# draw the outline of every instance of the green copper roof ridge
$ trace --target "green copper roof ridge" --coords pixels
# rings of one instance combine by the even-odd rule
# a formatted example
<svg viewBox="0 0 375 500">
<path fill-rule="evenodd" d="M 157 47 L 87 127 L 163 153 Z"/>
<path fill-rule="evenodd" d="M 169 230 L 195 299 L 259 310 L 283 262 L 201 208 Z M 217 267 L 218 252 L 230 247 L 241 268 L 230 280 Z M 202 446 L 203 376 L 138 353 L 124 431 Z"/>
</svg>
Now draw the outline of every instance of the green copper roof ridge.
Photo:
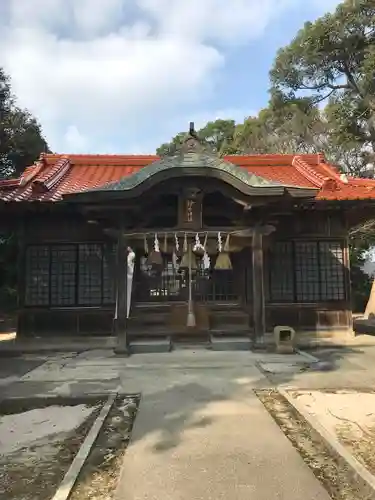
<svg viewBox="0 0 375 500">
<path fill-rule="evenodd" d="M 224 159 L 203 151 L 201 152 L 187 152 L 183 153 L 179 152 L 173 155 L 159 159 L 143 167 L 136 172 L 128 176 L 124 176 L 116 181 L 112 181 L 102 186 L 86 190 L 86 192 L 115 191 L 129 191 L 135 188 L 144 182 L 150 177 L 160 172 L 184 167 L 205 169 L 223 171 L 232 176 L 238 179 L 248 186 L 256 188 L 266 188 L 279 187 L 298 189 L 310 189 L 304 186 L 289 185 L 267 179 L 259 175 L 252 173 L 247 170 Z"/>
</svg>

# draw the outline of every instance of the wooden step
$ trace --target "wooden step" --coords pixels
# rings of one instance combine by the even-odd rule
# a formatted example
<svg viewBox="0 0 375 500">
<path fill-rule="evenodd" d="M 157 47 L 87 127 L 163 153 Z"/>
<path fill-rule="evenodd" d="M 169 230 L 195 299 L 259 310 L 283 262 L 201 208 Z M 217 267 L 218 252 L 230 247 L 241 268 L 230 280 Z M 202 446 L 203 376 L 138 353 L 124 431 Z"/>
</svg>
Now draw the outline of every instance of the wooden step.
<svg viewBox="0 0 375 500">
<path fill-rule="evenodd" d="M 146 311 L 144 311 L 143 314 L 137 314 L 137 316 L 132 316 L 128 319 L 128 323 L 130 327 L 134 326 L 145 327 L 151 327 L 163 325 L 167 325 L 170 317 L 170 313 L 166 312 L 162 312 L 158 314 L 156 313 L 149 313 Z"/>
<path fill-rule="evenodd" d="M 134 304 L 132 308 L 131 315 L 136 316 L 140 314 L 149 313 L 154 313 L 156 314 L 164 312 L 169 312 L 172 306 L 180 304 L 184 304 L 184 302 L 175 301 L 177 302 L 143 302 Z"/>
<path fill-rule="evenodd" d="M 243 306 L 237 302 L 217 302 L 213 303 L 207 302 L 209 303 L 205 303 L 206 306 L 210 312 L 218 311 L 219 312 L 236 311 L 243 311 Z"/>
<path fill-rule="evenodd" d="M 210 322 L 211 328 L 220 328 L 228 326 L 226 325 L 232 326 L 236 326 L 234 325 L 248 327 L 249 325 L 249 317 L 246 313 L 240 312 L 236 312 L 234 313 L 229 311 L 225 314 L 219 314 L 215 313 L 210 316 Z"/>
<path fill-rule="evenodd" d="M 212 350 L 217 351 L 236 351 L 241 350 L 241 351 L 245 350 L 247 351 L 251 349 L 253 342 L 249 336 L 241 335 L 236 336 L 225 336 L 219 337 L 211 336 L 210 340 L 211 342 L 211 346 Z"/>
<path fill-rule="evenodd" d="M 228 324 L 227 324 L 218 328 L 214 328 L 210 329 L 210 334 L 216 336 L 225 336 L 248 335 L 252 334 L 253 329 L 248 325 Z"/>
</svg>

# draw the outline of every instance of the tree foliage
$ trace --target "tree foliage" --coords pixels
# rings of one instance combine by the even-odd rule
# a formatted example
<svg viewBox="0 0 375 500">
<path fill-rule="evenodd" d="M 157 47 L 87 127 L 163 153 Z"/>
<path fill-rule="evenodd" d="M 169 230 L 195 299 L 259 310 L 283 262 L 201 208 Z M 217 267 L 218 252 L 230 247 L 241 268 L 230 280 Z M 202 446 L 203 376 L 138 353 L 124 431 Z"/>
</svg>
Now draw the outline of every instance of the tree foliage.
<svg viewBox="0 0 375 500">
<path fill-rule="evenodd" d="M 257 116 L 247 118 L 243 124 L 238 125 L 235 135 L 235 142 L 237 149 L 243 153 L 277 153 L 281 154 L 296 153 L 312 153 L 322 151 L 327 145 L 327 124 L 322 114 L 318 108 L 312 105 L 308 99 L 300 98 L 286 103 L 281 93 L 274 93 L 271 98 L 268 107 L 261 110 Z"/>
<path fill-rule="evenodd" d="M 0 177 L 18 176 L 26 167 L 31 164 L 37 159 L 41 152 L 49 152 L 48 146 L 42 135 L 41 128 L 36 119 L 26 110 L 21 109 L 16 106 L 15 99 L 11 91 L 11 87 L 9 79 L 0 67 Z"/>
<path fill-rule="evenodd" d="M 328 99 L 326 111 L 329 121 L 333 127 L 335 139 L 338 144 L 357 143 L 362 144 L 362 153 L 370 152 L 371 158 L 375 150 L 375 3 L 371 0 L 346 0 L 339 5 L 334 13 L 327 14 L 313 23 L 306 23 L 289 45 L 279 50 L 273 67 L 270 74 L 273 89 L 282 93 L 287 100 L 293 100 L 299 95 L 308 96 L 315 104 Z"/>
<path fill-rule="evenodd" d="M 236 128 L 235 121 L 230 119 L 227 120 L 223 119 L 216 119 L 218 120 L 208 122 L 206 125 L 197 131 L 197 135 L 200 140 L 208 146 L 209 146 L 212 151 L 220 155 L 227 154 L 232 150 L 234 142 L 234 136 Z M 167 154 L 174 154 L 183 141 L 186 134 L 183 131 L 175 135 L 170 142 L 162 144 L 157 150 L 157 155 L 164 156 Z"/>
<path fill-rule="evenodd" d="M 334 12 L 327 14 L 314 22 L 306 23 L 289 45 L 279 50 L 270 73 L 271 86 L 269 104 L 258 115 L 245 118 L 243 123 L 235 124 L 233 120 L 218 120 L 209 123 L 198 131 L 198 136 L 209 143 L 218 154 L 313 153 L 323 152 L 328 160 L 350 175 L 363 176 L 369 164 L 375 164 L 375 2 L 371 0 L 346 0 L 340 4 Z M 365 253 L 375 242 L 375 220 L 352 231 L 350 243 L 355 308 L 361 308 L 368 295 L 371 283 L 361 269 Z M 158 152 L 173 151 L 185 135 L 181 133 L 172 139 L 172 143 L 162 145 Z"/>
<path fill-rule="evenodd" d="M 375 2 L 371 0 L 346 0 L 340 4 L 334 12 L 327 14 L 314 22 L 306 23 L 289 45 L 279 50 L 273 67 L 270 73 L 273 92 L 279 92 L 287 102 L 293 102 L 297 97 L 306 96 L 313 104 L 326 103 L 324 113 L 328 129 L 329 142 L 324 150 L 328 159 L 340 165 L 343 170 L 355 175 L 363 175 L 367 165 L 375 163 Z M 374 244 L 374 220 L 352 230 L 351 239 L 352 284 L 354 283 L 354 295 L 359 301 L 368 296 L 371 285 L 361 269 L 366 250 Z"/>
<path fill-rule="evenodd" d="M 15 98 L 12 94 L 10 80 L 0 67 L 0 179 L 12 176 L 17 176 L 37 159 L 41 152 L 48 152 L 48 146 L 42 135 L 40 126 L 34 117 L 27 111 L 16 106 Z M 0 305 L 1 311 L 8 310 L 16 305 L 17 301 L 16 283 L 17 277 L 17 238 L 14 231 L 6 231 L 0 233 Z"/>
</svg>

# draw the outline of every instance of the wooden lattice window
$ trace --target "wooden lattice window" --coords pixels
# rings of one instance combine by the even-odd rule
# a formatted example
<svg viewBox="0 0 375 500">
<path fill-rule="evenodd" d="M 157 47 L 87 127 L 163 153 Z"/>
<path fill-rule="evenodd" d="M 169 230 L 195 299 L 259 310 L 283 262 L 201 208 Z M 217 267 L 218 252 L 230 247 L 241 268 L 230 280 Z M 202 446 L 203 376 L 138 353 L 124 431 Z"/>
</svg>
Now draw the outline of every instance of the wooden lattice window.
<svg viewBox="0 0 375 500">
<path fill-rule="evenodd" d="M 293 242 L 277 242 L 270 251 L 269 266 L 269 290 L 270 300 L 273 302 L 294 302 L 294 296 L 293 253 Z"/>
<path fill-rule="evenodd" d="M 78 290 L 78 303 L 81 305 L 100 305 L 102 302 L 102 270 L 103 258 L 101 245 L 95 244 L 81 244 L 79 248 L 78 279 L 79 283 Z"/>
<path fill-rule="evenodd" d="M 345 294 L 344 266 L 343 255 L 343 249 L 340 242 L 320 242 L 319 245 L 320 250 L 319 254 L 320 260 L 321 297 L 322 300 L 345 300 Z"/>
<path fill-rule="evenodd" d="M 31 246 L 26 249 L 25 287 L 25 304 L 28 306 L 44 306 L 49 305 L 50 299 L 50 283 L 49 279 L 50 263 L 50 254 L 48 246 Z"/>
<path fill-rule="evenodd" d="M 72 306 L 99 306 L 103 304 L 115 304 L 114 263 L 115 253 L 114 247 L 94 243 L 84 244 L 34 245 L 27 247 L 26 251 L 25 306 L 65 307 Z"/>
<path fill-rule="evenodd" d="M 346 296 L 344 274 L 343 247 L 340 241 L 290 241 L 288 242 L 275 242 L 268 255 L 269 273 L 269 301 L 274 302 L 289 302 L 301 303 L 345 300 Z"/>
<path fill-rule="evenodd" d="M 116 302 L 116 292 L 114 284 L 115 282 L 116 254 L 117 245 L 106 245 L 103 249 L 103 275 L 102 282 L 103 298 L 103 304 L 112 304 Z"/>
<path fill-rule="evenodd" d="M 51 306 L 71 306 L 75 304 L 76 300 L 76 259 L 77 261 L 76 248 L 74 245 L 57 245 L 50 248 L 50 282 Z"/>
<path fill-rule="evenodd" d="M 320 284 L 321 286 L 319 267 L 319 246 L 317 242 L 299 242 L 295 242 L 295 258 L 294 262 L 295 282 L 295 286 L 296 302 L 316 302 L 320 300 Z"/>
</svg>

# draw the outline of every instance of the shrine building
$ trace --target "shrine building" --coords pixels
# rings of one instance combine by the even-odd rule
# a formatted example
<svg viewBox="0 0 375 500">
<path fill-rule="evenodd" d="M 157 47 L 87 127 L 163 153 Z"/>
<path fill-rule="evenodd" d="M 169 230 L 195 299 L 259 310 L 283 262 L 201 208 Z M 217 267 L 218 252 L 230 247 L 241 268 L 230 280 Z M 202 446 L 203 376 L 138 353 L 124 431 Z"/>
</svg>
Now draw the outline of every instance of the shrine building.
<svg viewBox="0 0 375 500">
<path fill-rule="evenodd" d="M 375 180 L 348 177 L 326 161 L 324 154 L 299 154 L 231 155 L 219 157 L 199 141 L 192 126 L 179 150 L 163 157 L 139 155 L 108 155 L 44 154 L 18 178 L 0 181 L 1 218 L 3 229 L 16 230 L 19 244 L 18 261 L 18 336 L 84 335 L 117 336 L 125 349 L 141 340 L 163 339 L 171 345 L 191 339 L 210 344 L 221 338 L 242 338 L 257 343 L 271 337 L 274 326 L 283 325 L 294 327 L 299 344 L 318 339 L 352 335 L 352 321 L 348 234 L 350 228 L 374 216 L 375 200 Z"/>
</svg>

